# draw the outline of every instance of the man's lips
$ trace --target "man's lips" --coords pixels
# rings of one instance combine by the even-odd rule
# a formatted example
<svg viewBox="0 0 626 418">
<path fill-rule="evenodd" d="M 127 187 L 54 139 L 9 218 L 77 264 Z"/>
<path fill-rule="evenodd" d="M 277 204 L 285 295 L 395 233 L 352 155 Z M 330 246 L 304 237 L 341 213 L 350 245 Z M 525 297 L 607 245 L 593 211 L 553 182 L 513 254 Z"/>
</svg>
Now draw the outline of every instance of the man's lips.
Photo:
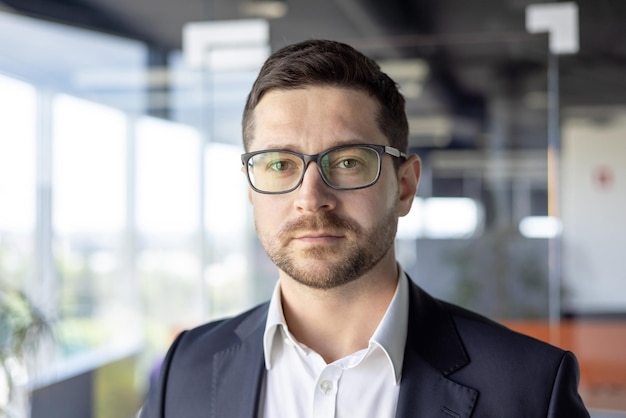
<svg viewBox="0 0 626 418">
<path fill-rule="evenodd" d="M 305 242 L 320 242 L 334 240 L 343 238 L 344 234 L 334 231 L 312 231 L 308 232 L 298 232 L 293 235 L 293 240 Z"/>
<path fill-rule="evenodd" d="M 293 237 L 295 239 L 300 239 L 305 240 L 309 239 L 316 240 L 314 239 L 335 238 L 341 238 L 345 235 L 337 232 L 324 232 L 316 231 L 314 232 L 303 232 L 295 233 Z"/>
</svg>

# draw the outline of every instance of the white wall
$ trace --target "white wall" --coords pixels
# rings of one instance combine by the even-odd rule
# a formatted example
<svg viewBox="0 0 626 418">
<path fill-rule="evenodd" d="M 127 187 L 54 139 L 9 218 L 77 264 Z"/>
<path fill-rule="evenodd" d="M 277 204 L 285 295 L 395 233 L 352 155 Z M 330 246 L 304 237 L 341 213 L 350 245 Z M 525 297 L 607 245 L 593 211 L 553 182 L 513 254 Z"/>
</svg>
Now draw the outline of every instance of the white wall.
<svg viewBox="0 0 626 418">
<path fill-rule="evenodd" d="M 565 119 L 562 132 L 562 205 L 561 210 L 564 227 L 563 236 L 563 266 L 564 282 L 568 289 L 565 301 L 566 308 L 579 312 L 626 312 L 626 109 L 611 109 L 601 113 L 594 111 L 595 116 L 578 110 L 577 115 Z"/>
</svg>

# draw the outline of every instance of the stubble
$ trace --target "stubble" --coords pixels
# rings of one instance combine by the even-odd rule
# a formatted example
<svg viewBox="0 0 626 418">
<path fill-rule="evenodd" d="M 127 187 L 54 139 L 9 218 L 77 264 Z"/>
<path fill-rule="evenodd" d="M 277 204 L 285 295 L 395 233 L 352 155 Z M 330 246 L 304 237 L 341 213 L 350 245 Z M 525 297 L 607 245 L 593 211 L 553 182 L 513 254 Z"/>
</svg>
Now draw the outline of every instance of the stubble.
<svg viewBox="0 0 626 418">
<path fill-rule="evenodd" d="M 363 229 L 355 222 L 340 217 L 332 212 L 325 212 L 318 215 L 303 217 L 287 223 L 276 234 L 259 234 L 259 238 L 267 254 L 276 266 L 296 281 L 312 288 L 321 289 L 331 289 L 354 281 L 372 269 L 388 252 L 393 245 L 397 228 L 397 218 L 394 209 L 390 209 L 371 229 Z M 299 231 L 315 231 L 317 230 L 331 230 L 343 233 L 340 245 L 312 245 L 306 248 L 295 248 L 291 242 Z"/>
</svg>

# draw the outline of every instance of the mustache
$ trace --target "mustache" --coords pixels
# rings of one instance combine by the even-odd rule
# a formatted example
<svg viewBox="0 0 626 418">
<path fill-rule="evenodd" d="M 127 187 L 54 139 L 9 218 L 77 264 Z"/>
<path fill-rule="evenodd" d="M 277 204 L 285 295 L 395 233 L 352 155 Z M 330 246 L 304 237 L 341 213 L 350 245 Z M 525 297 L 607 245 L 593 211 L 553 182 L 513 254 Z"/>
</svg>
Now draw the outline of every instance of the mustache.
<svg viewBox="0 0 626 418">
<path fill-rule="evenodd" d="M 348 219 L 343 218 L 334 213 L 331 212 L 318 215 L 310 216 L 304 216 L 290 221 L 283 225 L 280 231 L 280 235 L 284 237 L 288 237 L 299 231 L 308 231 L 324 229 L 348 231 L 349 232 L 357 232 L 359 228 L 356 223 Z"/>
</svg>

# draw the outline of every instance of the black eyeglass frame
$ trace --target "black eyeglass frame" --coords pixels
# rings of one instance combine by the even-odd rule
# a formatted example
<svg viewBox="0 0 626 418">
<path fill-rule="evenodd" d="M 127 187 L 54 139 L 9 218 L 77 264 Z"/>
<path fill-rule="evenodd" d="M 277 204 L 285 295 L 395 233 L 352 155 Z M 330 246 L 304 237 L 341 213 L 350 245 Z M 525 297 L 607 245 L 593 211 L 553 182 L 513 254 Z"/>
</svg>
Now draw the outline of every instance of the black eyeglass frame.
<svg viewBox="0 0 626 418">
<path fill-rule="evenodd" d="M 383 157 L 386 153 L 393 157 L 405 159 L 409 158 L 407 154 L 394 147 L 372 144 L 342 144 L 344 145 L 335 146 L 316 154 L 303 154 L 287 149 L 272 149 L 260 150 L 247 153 L 241 154 L 241 161 L 245 168 L 247 180 L 252 189 L 258 193 L 267 194 L 284 194 L 289 193 L 297 189 L 302 183 L 305 174 L 308 167 L 311 162 L 316 162 L 318 171 L 325 184 L 335 190 L 356 190 L 370 187 L 376 183 L 379 179 L 382 166 Z M 330 153 L 342 149 L 355 147 L 368 148 L 378 152 L 378 169 L 375 178 L 369 183 L 362 186 L 354 187 L 341 187 L 332 185 L 326 177 L 323 171 L 321 162 L 323 157 Z M 303 169 L 300 177 L 297 183 L 291 188 L 284 191 L 273 192 L 261 190 L 254 186 L 250 178 L 249 167 L 249 161 L 256 155 L 270 152 L 278 152 L 290 154 L 300 158 L 304 163 Z"/>
</svg>

